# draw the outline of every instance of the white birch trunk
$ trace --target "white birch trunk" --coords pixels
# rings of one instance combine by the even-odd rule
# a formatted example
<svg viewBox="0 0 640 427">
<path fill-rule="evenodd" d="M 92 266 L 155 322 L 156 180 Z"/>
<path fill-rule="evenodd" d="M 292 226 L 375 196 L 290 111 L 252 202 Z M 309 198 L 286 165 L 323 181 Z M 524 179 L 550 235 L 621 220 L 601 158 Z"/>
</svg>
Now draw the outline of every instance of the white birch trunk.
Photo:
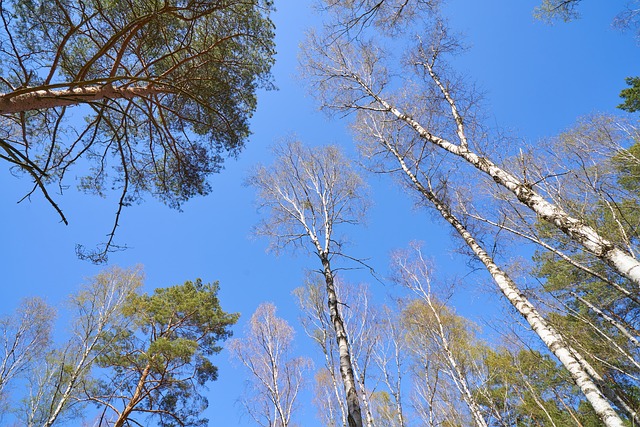
<svg viewBox="0 0 640 427">
<path fill-rule="evenodd" d="M 445 332 L 442 325 L 441 319 L 435 308 L 429 299 L 428 303 L 438 323 L 438 333 L 450 367 L 454 382 L 468 407 L 472 415 L 474 422 L 477 427 L 489 427 L 484 417 L 476 400 L 471 392 L 468 382 L 457 361 L 453 353 Z"/>
<path fill-rule="evenodd" d="M 629 406 L 618 394 L 616 391 L 610 388 L 604 379 L 584 358 L 581 354 L 571 347 L 569 349 L 584 369 L 597 384 L 607 398 L 625 412 L 629 418 L 633 420 L 634 425 L 640 425 L 640 417 L 637 411 Z"/>
<path fill-rule="evenodd" d="M 377 93 L 372 90 L 358 75 L 350 76 L 363 88 L 366 93 L 384 108 L 388 112 L 414 129 L 420 137 L 441 148 L 463 159 L 492 178 L 495 182 L 508 190 L 516 196 L 519 201 L 528 207 L 545 220 L 551 223 L 590 252 L 607 263 L 622 275 L 632 281 L 640 288 L 640 262 L 628 253 L 601 236 L 596 230 L 570 215 L 560 207 L 547 201 L 539 194 L 515 176 L 504 170 L 486 158 L 479 156 L 469 150 L 465 142 L 457 145 L 432 134 L 419 123 L 390 104 Z"/>
<path fill-rule="evenodd" d="M 497 266 L 486 252 L 451 214 L 443 210 L 443 206 L 439 204 L 438 209 L 443 215 L 456 229 L 485 266 L 502 292 L 512 305 L 516 308 L 542 340 L 567 369 L 576 383 L 580 388 L 606 426 L 613 427 L 619 427 L 623 425 L 622 421 L 602 394 L 598 388 L 569 351 L 562 340 L 558 336 L 554 329 L 550 326 L 518 289 L 514 282 Z"/>
<path fill-rule="evenodd" d="M 596 385 L 551 325 L 539 314 L 535 308 L 519 290 L 517 286 L 506 273 L 497 266 L 489 255 L 468 231 L 449 210 L 447 206 L 418 180 L 395 149 L 385 141 L 387 149 L 394 154 L 405 174 L 417 190 L 434 205 L 443 218 L 452 225 L 476 256 L 485 266 L 503 294 L 525 319 L 548 348 L 560 361 L 569 372 L 574 381 L 579 387 L 606 427 L 623 427 L 623 422 Z"/>
<path fill-rule="evenodd" d="M 335 372 L 333 363 L 330 362 L 328 354 L 325 353 L 326 365 L 330 375 L 332 384 L 333 391 L 339 406 L 342 424 L 345 427 L 348 425 L 347 418 L 347 411 L 344 405 L 342 397 L 340 394 L 339 388 Z"/>
<path fill-rule="evenodd" d="M 99 335 L 96 335 L 91 343 L 86 346 L 83 351 L 79 360 L 71 373 L 60 399 L 48 418 L 43 427 L 51 427 L 56 421 L 71 398 L 72 394 L 75 389 L 77 381 L 79 380 L 84 370 L 86 370 L 90 362 L 88 361 L 91 353 L 97 344 Z M 101 332 L 102 328 L 98 331 Z"/>
<path fill-rule="evenodd" d="M 333 273 L 331 269 L 329 259 L 323 254 L 319 254 L 322 262 L 328 298 L 328 306 L 331 320 L 334 326 L 340 358 L 340 371 L 342 378 L 345 391 L 347 404 L 348 422 L 349 427 L 363 427 L 362 417 L 359 398 L 356 389 L 355 378 L 352 365 L 346 330 L 342 319 L 339 313 L 337 295 L 335 289 Z"/>
<path fill-rule="evenodd" d="M 399 427 L 405 427 L 401 394 L 403 373 L 402 370 L 402 354 L 404 351 L 398 341 L 399 338 L 391 319 L 387 318 L 391 329 L 388 338 L 391 342 L 393 347 L 393 354 L 392 361 L 395 372 L 395 376 L 389 373 L 389 361 L 384 350 L 382 350 L 381 355 L 377 357 L 377 362 L 379 367 L 382 372 L 383 380 L 392 395 L 394 399 L 394 410 L 396 418 L 396 425 Z"/>
<path fill-rule="evenodd" d="M 356 359 L 353 360 L 354 366 L 354 373 L 356 377 L 356 380 L 360 386 L 362 401 L 362 405 L 364 409 L 365 413 L 366 425 L 368 427 L 374 427 L 374 421 L 369 400 L 367 394 L 365 386 L 365 380 L 362 375 L 358 375 L 359 367 Z"/>
</svg>

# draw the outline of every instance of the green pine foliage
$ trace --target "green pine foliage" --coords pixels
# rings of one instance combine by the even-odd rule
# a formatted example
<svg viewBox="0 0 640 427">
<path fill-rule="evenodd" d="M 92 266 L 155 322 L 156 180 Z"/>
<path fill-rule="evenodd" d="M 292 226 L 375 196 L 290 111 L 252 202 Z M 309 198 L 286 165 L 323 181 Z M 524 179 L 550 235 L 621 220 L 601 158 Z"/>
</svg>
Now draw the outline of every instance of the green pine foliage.
<svg viewBox="0 0 640 427">
<path fill-rule="evenodd" d="M 583 405 L 579 397 L 581 392 L 572 383 L 566 372 L 549 356 L 534 350 L 522 349 L 514 353 L 504 348 L 487 351 L 484 361 L 488 374 L 488 380 L 484 389 L 476 391 L 479 400 L 484 406 L 489 419 L 493 421 L 493 425 L 530 427 L 537 426 L 562 426 L 575 425 L 577 419 L 584 426 L 599 426 L 599 421 L 588 405 Z M 594 425 L 586 422 L 592 418 L 597 421 Z"/>
<path fill-rule="evenodd" d="M 636 380 L 640 374 L 639 358 L 640 350 L 621 330 L 620 326 L 637 338 L 640 334 L 638 320 L 640 313 L 640 300 L 634 287 L 607 265 L 583 250 L 545 224 L 538 223 L 539 235 L 580 265 L 587 266 L 590 272 L 577 267 L 553 252 L 538 250 L 533 258 L 536 266 L 534 273 L 542 281 L 544 290 L 553 295 L 551 303 L 558 311 L 549 315 L 549 319 L 570 343 L 579 351 L 602 378 L 601 383 L 618 396 L 614 403 L 618 408 L 621 415 L 629 417 L 628 411 L 620 406 L 622 401 L 630 408 L 640 408 L 640 383 Z M 585 176 L 598 177 L 605 173 L 609 181 L 598 188 L 600 194 L 584 196 L 590 198 L 589 205 L 576 198 L 567 200 L 566 205 L 571 209 L 579 210 L 584 221 L 596 227 L 606 237 L 621 247 L 637 251 L 640 235 L 640 142 L 636 141 L 627 148 L 620 147 L 610 155 L 600 159 L 600 164 L 591 167 L 594 171 L 598 168 L 598 173 L 592 173 L 589 167 L 585 169 Z M 583 425 L 591 425 L 586 421 L 581 421 Z"/>
<path fill-rule="evenodd" d="M 271 72 L 275 53 L 274 26 L 269 16 L 274 7 L 270 0 L 193 1 L 189 0 L 156 1 L 152 0 L 115 1 L 111 0 L 5 0 L 0 8 L 3 25 L 0 29 L 0 40 L 8 42 L 0 47 L 0 156 L 12 170 L 33 180 L 66 223 L 66 217 L 49 194 L 48 187 L 67 186 L 70 175 L 76 175 L 80 190 L 105 197 L 113 191 L 119 194 L 119 209 L 109 241 L 94 251 L 82 250 L 79 255 L 100 262 L 107 260 L 121 208 L 142 201 L 144 195 L 150 195 L 177 210 L 192 197 L 210 193 L 208 178 L 221 170 L 224 157 L 240 153 L 250 133 L 249 122 L 257 106 L 258 88 L 272 89 Z M 85 91 L 82 96 L 73 95 L 73 91 Z M 96 99 L 86 94 L 100 92 Z"/>
<path fill-rule="evenodd" d="M 105 400 L 116 406 L 117 396 L 128 396 L 128 401 L 119 414 L 121 419 L 125 413 L 130 406 L 132 410 L 127 419 L 134 413 L 155 415 L 159 426 L 190 426 L 205 425 L 207 420 L 200 418 L 201 413 L 207 406 L 207 399 L 200 394 L 206 382 L 217 380 L 217 368 L 209 358 L 221 351 L 220 342 L 231 336 L 230 326 L 236 323 L 239 315 L 224 312 L 220 306 L 217 294 L 219 287 L 217 283 L 207 284 L 198 279 L 177 286 L 156 289 L 153 294 L 135 294 L 130 297 L 123 308 L 123 314 L 131 321 L 126 329 L 116 332 L 119 338 L 110 342 L 98 361 L 98 367 L 108 370 L 105 378 L 97 382 L 97 390 L 108 391 Z M 142 386 L 143 392 L 138 395 L 131 392 Z"/>
<path fill-rule="evenodd" d="M 620 96 L 625 101 L 617 107 L 621 109 L 630 112 L 635 112 L 640 111 L 640 77 L 627 77 L 626 82 L 630 87 L 624 89 L 620 92 Z"/>
</svg>

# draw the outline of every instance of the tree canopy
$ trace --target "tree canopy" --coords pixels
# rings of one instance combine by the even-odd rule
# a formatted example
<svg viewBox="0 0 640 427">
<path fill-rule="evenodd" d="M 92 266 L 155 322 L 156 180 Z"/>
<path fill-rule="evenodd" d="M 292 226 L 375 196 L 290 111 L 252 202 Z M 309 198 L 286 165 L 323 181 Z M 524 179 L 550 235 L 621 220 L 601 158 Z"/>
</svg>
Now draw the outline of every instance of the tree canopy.
<svg viewBox="0 0 640 427">
<path fill-rule="evenodd" d="M 67 219 L 52 192 L 68 187 L 70 174 L 78 175 L 80 190 L 105 197 L 114 190 L 119 196 L 117 213 L 107 241 L 95 250 L 81 250 L 80 255 L 104 262 L 110 249 L 116 249 L 113 239 L 123 207 L 139 201 L 148 194 L 175 208 L 194 196 L 206 194 L 211 190 L 206 177 L 220 170 L 225 155 L 239 153 L 249 134 L 248 121 L 256 107 L 256 90 L 271 87 L 270 73 L 274 52 L 274 27 L 269 18 L 272 6 L 269 0 L 228 0 L 215 2 L 194 0 L 139 0 L 125 1 L 91 0 L 50 1 L 38 0 L 3 0 L 1 7 L 0 48 L 0 158 L 7 162 L 14 173 L 27 176 L 35 183 L 28 195 L 40 191 L 66 223 Z"/>
<path fill-rule="evenodd" d="M 88 402 L 98 407 L 97 426 L 119 426 L 136 424 L 153 419 L 159 426 L 203 426 L 208 422 L 202 415 L 209 403 L 201 393 L 206 384 L 217 379 L 218 371 L 211 358 L 222 350 L 221 342 L 231 336 L 230 327 L 238 320 L 238 314 L 223 312 L 217 296 L 219 288 L 217 283 L 206 284 L 199 279 L 174 286 L 156 289 L 151 295 L 139 292 L 143 279 L 141 268 L 123 269 L 112 267 L 87 281 L 83 287 L 71 297 L 70 306 L 74 308 L 72 334 L 66 342 L 50 339 L 53 323 L 51 307 L 39 300 L 29 300 L 12 316 L 1 320 L 0 329 L 3 339 L 0 344 L 6 356 L 0 363 L 0 399 L 6 397 L 6 386 L 21 380 L 26 384 L 15 397 L 5 399 L 3 411 L 14 414 L 24 425 L 48 427 L 85 416 Z"/>
<path fill-rule="evenodd" d="M 97 360 L 97 366 L 108 371 L 95 385 L 95 390 L 88 398 L 104 409 L 104 420 L 112 420 L 114 426 L 128 425 L 137 417 L 154 417 L 161 427 L 206 425 L 207 421 L 201 417 L 201 412 L 209 405 L 207 400 L 199 391 L 207 382 L 217 380 L 218 372 L 210 357 L 221 351 L 220 342 L 231 336 L 230 326 L 236 323 L 239 315 L 224 312 L 220 306 L 217 294 L 219 287 L 217 283 L 206 284 L 201 279 L 166 288 L 156 288 L 152 295 L 142 294 L 132 295 L 122 307 L 123 315 L 131 321 L 126 328 L 108 331 L 107 335 L 114 335 Z"/>
<path fill-rule="evenodd" d="M 313 404 L 320 425 L 331 427 L 540 427 L 628 427 L 640 424 L 640 131 L 635 116 L 616 109 L 616 82 L 640 66 L 639 59 L 611 48 L 621 36 L 591 31 L 599 17 L 584 12 L 585 20 L 549 29 L 530 19 L 532 7 L 503 0 L 504 15 L 476 2 L 460 5 L 438 0 L 308 0 L 284 3 L 281 30 L 302 29 L 303 20 L 286 21 L 288 10 L 314 2 L 322 20 L 302 44 L 303 81 L 331 120 L 348 124 L 351 135 L 334 138 L 326 121 L 318 127 L 288 90 L 265 95 L 267 111 L 254 122 L 264 143 L 285 124 L 301 128 L 309 147 L 290 137 L 269 153 L 256 145 L 230 172 L 215 200 L 205 199 L 188 221 L 162 221 L 153 204 L 129 213 L 145 215 L 136 249 L 111 257 L 120 262 L 131 256 L 147 257 L 153 279 L 212 269 L 232 278 L 221 299 L 248 314 L 241 336 L 225 345 L 240 363 L 238 372 L 218 357 L 240 315 L 222 310 L 219 284 L 196 280 L 157 289 L 146 287 L 141 269 L 112 267 L 89 279 L 62 306 L 57 299 L 75 266 L 42 258 L 42 250 L 11 228 L 17 219 L 7 220 L 6 295 L 39 295 L 0 315 L 0 423 L 47 427 L 67 424 L 191 426 L 234 424 L 233 399 L 247 410 L 240 423 L 279 427 L 311 424 Z M 257 88 L 268 86 L 274 44 L 271 1 L 223 0 L 210 2 L 78 0 L 10 0 L 0 14 L 3 92 L 0 155 L 60 211 L 53 189 L 65 190 L 75 174 L 82 189 L 107 197 L 120 196 L 114 227 L 104 247 L 81 254 L 101 262 L 116 245 L 113 234 L 124 206 L 152 195 L 179 209 L 190 197 L 210 191 L 204 166 L 219 169 L 225 153 L 236 154 L 248 135 L 249 110 L 218 108 L 214 97 L 223 92 L 235 100 L 255 98 Z M 582 6 L 617 14 L 616 6 L 575 1 L 537 0 L 571 20 Z M 489 34 L 490 46 L 469 53 L 456 29 L 460 23 L 473 25 L 474 43 Z M 284 260 L 270 260 L 263 245 L 244 243 L 251 222 Z M 636 79 L 630 78 L 620 108 L 636 113 Z M 574 29 L 589 46 L 607 46 L 598 52 L 568 49 Z M 252 85 L 231 87 L 237 70 L 254 67 Z M 316 260 L 303 275 L 291 248 Z M 294 54 L 290 34 L 284 30 L 277 46 Z M 242 204 L 251 189 L 257 193 L 257 212 Z M 235 133 L 235 142 L 215 138 L 227 124 Z M 566 121 L 603 104 L 613 110 Z M 262 44 L 248 31 L 250 21 L 264 30 Z M 473 71 L 490 82 L 487 94 L 478 89 Z M 68 329 L 54 328 L 54 303 Z M 550 43 L 554 49 L 521 49 L 528 43 Z M 530 131 L 504 130 L 513 118 Z M 502 28 L 516 22 L 526 28 L 506 34 Z M 482 99 L 510 86 L 496 97 L 500 105 Z M 13 255 L 31 256 L 26 269 Z M 251 172 L 244 189 L 237 173 Z M 72 259 L 86 272 L 98 267 Z M 405 192 L 388 190 L 387 177 Z M 243 56 L 251 41 L 256 56 Z M 505 122 L 503 101 L 511 111 Z"/>
</svg>

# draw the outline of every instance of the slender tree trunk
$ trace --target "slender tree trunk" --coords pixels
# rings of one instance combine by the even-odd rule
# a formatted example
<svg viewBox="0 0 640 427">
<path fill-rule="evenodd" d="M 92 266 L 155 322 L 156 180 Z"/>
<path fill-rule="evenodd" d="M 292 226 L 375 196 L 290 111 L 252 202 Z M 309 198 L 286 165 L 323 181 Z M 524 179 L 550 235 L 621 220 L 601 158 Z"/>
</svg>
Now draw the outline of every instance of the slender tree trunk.
<svg viewBox="0 0 640 427">
<path fill-rule="evenodd" d="M 335 373 L 335 367 L 330 347 L 329 349 L 325 343 L 331 339 L 327 337 L 328 331 L 323 322 L 320 330 L 322 333 L 322 340 L 319 339 L 307 331 L 307 334 L 314 339 L 317 340 L 321 347 L 325 358 L 325 366 L 331 381 L 331 391 L 334 395 L 340 412 L 340 417 L 342 427 L 347 427 L 347 413 L 340 391 L 337 379 Z M 332 406 L 329 397 L 327 406 L 332 410 Z"/>
<path fill-rule="evenodd" d="M 577 427 L 584 427 L 577 417 L 573 408 L 570 407 L 565 401 L 566 395 L 560 397 L 554 389 L 554 393 L 556 396 L 556 401 L 559 401 L 562 405 L 564 409 L 568 412 L 575 423 Z"/>
<path fill-rule="evenodd" d="M 386 146 L 399 162 L 402 169 L 413 185 L 427 200 L 431 202 L 445 220 L 450 223 L 477 257 L 485 266 L 503 294 L 525 319 L 549 349 L 560 361 L 569 372 L 575 382 L 580 388 L 606 427 L 623 427 L 623 422 L 591 378 L 578 361 L 552 326 L 548 324 L 535 308 L 521 292 L 509 276 L 498 267 L 490 256 L 475 239 L 459 220 L 451 213 L 447 205 L 437 198 L 433 192 L 422 184 L 408 167 L 403 158 L 389 143 L 385 142 Z"/>
<path fill-rule="evenodd" d="M 520 372 L 524 382 L 532 397 L 537 406 L 542 410 L 549 421 L 552 427 L 557 427 L 552 417 L 544 405 L 538 397 L 538 393 L 533 387 L 523 374 L 521 370 Z"/>
<path fill-rule="evenodd" d="M 584 358 L 581 354 L 571 347 L 570 350 L 586 372 L 588 373 L 593 380 L 599 387 L 602 393 L 612 402 L 625 412 L 629 418 L 633 420 L 635 426 L 640 426 L 640 417 L 637 411 L 631 407 L 624 400 L 615 390 L 609 387 L 607 382 L 604 379 Z"/>
<path fill-rule="evenodd" d="M 58 403 L 46 422 L 43 427 L 50 427 L 55 423 L 70 399 L 77 382 L 80 379 L 82 372 L 88 365 L 87 361 L 93 349 L 97 343 L 97 334 L 96 337 L 89 345 L 85 347 L 80 359 L 71 373 L 66 386 Z"/>
<path fill-rule="evenodd" d="M 462 371 L 451 348 L 442 324 L 441 318 L 433 304 L 431 299 L 428 295 L 427 302 L 438 324 L 438 333 L 447 360 L 450 366 L 452 372 L 452 376 L 463 399 L 467 405 L 472 415 L 474 422 L 477 427 L 489 427 L 481 412 L 480 407 L 472 393 L 466 377 Z"/>
<path fill-rule="evenodd" d="M 361 371 L 356 357 L 353 361 L 353 364 L 355 379 L 360 385 L 361 394 L 362 402 L 362 410 L 363 408 L 365 413 L 366 427 L 374 427 L 374 421 L 369 400 L 366 392 L 365 383 L 365 376 L 361 375 Z"/>
<path fill-rule="evenodd" d="M 513 281 L 494 263 L 492 259 L 473 237 L 442 204 L 435 205 L 446 220 L 453 225 L 487 269 L 502 292 L 509 301 L 520 313 L 547 346 L 561 362 L 569 372 L 605 425 L 609 427 L 623 427 L 622 421 L 602 394 L 598 388 L 571 353 L 555 331 L 537 311 L 534 307 L 519 290 Z"/>
<path fill-rule="evenodd" d="M 340 393 L 338 382 L 335 373 L 334 364 L 329 360 L 329 356 L 325 351 L 325 356 L 327 367 L 331 380 L 332 386 L 332 390 L 334 393 L 340 410 L 341 420 L 343 427 L 347 427 L 348 422 L 347 421 L 347 410 L 344 405 L 344 402 Z"/>
<path fill-rule="evenodd" d="M 394 393 L 396 413 L 398 421 L 398 426 L 401 427 L 405 427 L 405 419 L 403 411 L 402 399 L 400 391 L 400 387 L 401 379 L 399 379 L 398 382 L 398 386 L 395 393 Z"/>
<path fill-rule="evenodd" d="M 347 401 L 348 423 L 349 427 L 363 427 L 362 417 L 360 403 L 356 387 L 355 378 L 352 365 L 346 330 L 341 316 L 338 309 L 338 301 L 335 289 L 334 276 L 330 266 L 330 262 L 326 255 L 320 254 L 322 263 L 328 297 L 328 306 L 331 320 L 334 326 L 340 358 L 340 370 L 344 386 Z"/>
<path fill-rule="evenodd" d="M 288 412 L 284 407 L 283 409 L 281 392 L 279 388 L 279 376 L 278 365 L 276 361 L 276 357 L 273 353 L 273 349 L 269 348 L 269 356 L 271 367 L 273 385 L 274 403 L 275 408 L 279 418 L 280 418 L 282 427 L 288 427 L 290 416 L 290 412 Z"/>
<path fill-rule="evenodd" d="M 25 90 L 13 92 L 10 94 L 0 94 L 0 114 L 9 114 L 34 110 L 76 105 L 83 103 L 105 99 L 130 99 L 135 97 L 148 96 L 155 93 L 167 92 L 164 90 L 148 86 L 136 86 L 114 87 L 109 84 L 98 85 L 56 90 L 52 89 L 44 90 Z"/>
<path fill-rule="evenodd" d="M 397 375 L 395 385 L 394 387 L 391 386 L 390 379 L 386 371 L 386 366 L 385 369 L 385 380 L 389 388 L 392 392 L 395 402 L 395 409 L 398 423 L 398 427 L 405 427 L 401 393 L 402 376 L 401 361 L 401 349 L 396 341 L 396 337 L 394 332 L 394 359 Z"/>
</svg>

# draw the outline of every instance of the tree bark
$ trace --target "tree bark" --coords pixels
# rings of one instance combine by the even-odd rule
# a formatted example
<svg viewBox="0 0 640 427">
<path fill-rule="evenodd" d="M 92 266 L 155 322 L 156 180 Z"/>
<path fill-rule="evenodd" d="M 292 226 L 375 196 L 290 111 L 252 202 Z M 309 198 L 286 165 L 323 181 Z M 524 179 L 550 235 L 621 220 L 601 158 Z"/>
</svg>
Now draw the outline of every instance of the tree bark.
<svg viewBox="0 0 640 427">
<path fill-rule="evenodd" d="M 636 426 L 640 424 L 640 417 L 637 411 L 628 405 L 625 401 L 614 389 L 610 388 L 607 382 L 584 358 L 581 354 L 571 347 L 570 350 L 585 370 L 599 387 L 603 394 L 612 402 L 625 412 L 630 419 L 632 419 Z"/>
<path fill-rule="evenodd" d="M 538 313 L 536 309 L 521 292 L 509 276 L 498 267 L 490 256 L 475 239 L 459 220 L 451 213 L 447 205 L 437 198 L 435 194 L 421 183 L 408 167 L 401 156 L 392 146 L 387 143 L 387 147 L 394 155 L 400 164 L 401 168 L 412 184 L 438 211 L 445 220 L 450 223 L 477 257 L 485 266 L 503 294 L 525 319 L 548 348 L 560 361 L 569 372 L 574 381 L 579 387 L 606 427 L 623 427 L 623 422 L 591 378 L 552 326 Z"/>
<path fill-rule="evenodd" d="M 419 123 L 390 104 L 377 93 L 372 90 L 358 75 L 350 76 L 363 88 L 366 93 L 388 112 L 415 130 L 421 138 L 463 159 L 492 178 L 497 183 L 513 193 L 519 201 L 528 207 L 543 219 L 552 224 L 582 246 L 588 251 L 604 261 L 617 271 L 640 287 L 640 262 L 627 252 L 617 247 L 611 242 L 601 236 L 597 231 L 580 220 L 572 217 L 560 207 L 548 201 L 535 191 L 531 187 L 486 158 L 479 156 L 467 148 L 466 144 L 457 145 L 437 136 L 432 134 Z"/>
<path fill-rule="evenodd" d="M 328 298 L 327 302 L 331 320 L 334 326 L 340 358 L 340 369 L 345 391 L 347 403 L 347 415 L 349 427 L 363 427 L 363 423 L 359 398 L 356 389 L 355 378 L 352 365 L 346 330 L 341 316 L 338 309 L 338 301 L 335 289 L 333 270 L 331 270 L 330 261 L 326 255 L 320 253 Z"/>
<path fill-rule="evenodd" d="M 0 114 L 9 114 L 35 110 L 75 105 L 105 99 L 131 99 L 135 97 L 142 97 L 151 95 L 157 93 L 167 92 L 156 87 L 146 86 L 134 86 L 114 87 L 108 83 L 103 85 L 97 85 L 55 90 L 53 89 L 37 89 L 20 91 L 7 94 L 0 94 Z"/>
<path fill-rule="evenodd" d="M 447 360 L 450 366 L 452 377 L 471 413 L 476 427 L 489 427 L 480 409 L 480 407 L 471 390 L 466 377 L 462 371 L 451 348 L 447 335 L 443 328 L 442 320 L 436 309 L 433 305 L 430 296 L 427 302 L 438 324 L 438 330 L 436 333 L 439 337 Z"/>
<path fill-rule="evenodd" d="M 98 342 L 98 338 L 99 334 L 98 333 L 88 345 L 86 345 L 80 357 L 80 359 L 76 364 L 70 374 L 65 388 L 61 395 L 60 399 L 48 418 L 43 427 L 51 427 L 56 421 L 69 401 L 76 386 L 77 381 L 79 380 L 83 372 L 91 362 L 87 362 L 93 350 Z M 99 333 L 101 333 L 103 328 L 99 328 Z"/>
</svg>

